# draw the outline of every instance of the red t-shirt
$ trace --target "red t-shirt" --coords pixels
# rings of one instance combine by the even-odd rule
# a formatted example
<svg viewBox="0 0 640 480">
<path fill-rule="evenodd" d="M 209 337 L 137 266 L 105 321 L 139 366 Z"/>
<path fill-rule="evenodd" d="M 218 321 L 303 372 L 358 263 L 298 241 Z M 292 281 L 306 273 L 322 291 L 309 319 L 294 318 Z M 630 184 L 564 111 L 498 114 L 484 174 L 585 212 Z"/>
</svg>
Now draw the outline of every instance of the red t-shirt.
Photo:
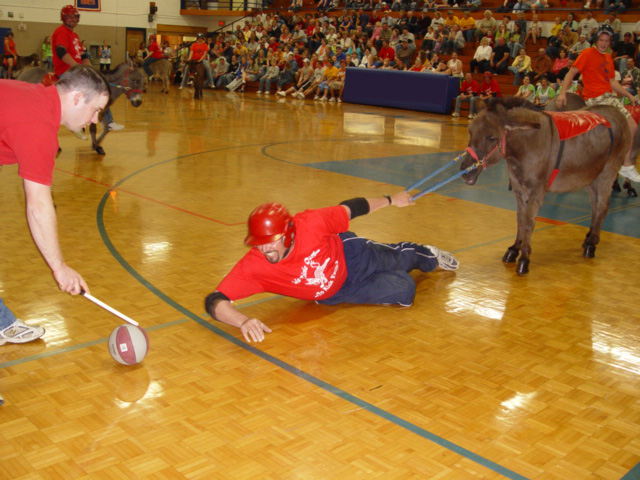
<svg viewBox="0 0 640 480">
<path fill-rule="evenodd" d="M 149 49 L 150 54 L 151 52 L 151 57 L 160 59 L 164 58 L 163 52 L 156 41 L 155 41 L 150 44 Z"/>
<path fill-rule="evenodd" d="M 612 91 L 610 80 L 615 77 L 615 70 L 613 60 L 609 53 L 600 53 L 596 47 L 584 49 L 572 65 L 581 72 L 583 85 L 582 96 L 586 99 L 597 97 Z"/>
<path fill-rule="evenodd" d="M 492 79 L 488 83 L 485 79 L 480 87 L 479 94 L 489 95 L 496 94 L 495 96 L 500 97 L 501 95 L 499 84 L 498 85 L 497 81 Z"/>
<path fill-rule="evenodd" d="M 343 244 L 338 234 L 347 231 L 349 224 L 349 215 L 342 205 L 315 210 L 306 210 L 294 216 L 295 238 L 293 246 L 287 257 L 275 264 L 269 263 L 263 254 L 253 248 L 240 260 L 218 286 L 217 290 L 233 300 L 244 298 L 258 293 L 269 292 L 306 300 L 318 300 L 330 298 L 342 287 L 347 275 Z"/>
<path fill-rule="evenodd" d="M 14 40 L 9 39 L 7 42 L 8 44 L 8 50 L 5 51 L 5 54 L 8 55 L 12 55 L 17 56 L 17 54 Z"/>
<path fill-rule="evenodd" d="M 461 84 L 459 92 L 467 95 L 471 95 L 475 93 L 477 94 L 479 91 L 479 86 L 477 82 L 478 81 L 472 80 L 468 83 L 465 79 Z"/>
<path fill-rule="evenodd" d="M 53 62 L 55 75 L 59 77 L 71 67 L 60 58 L 58 56 L 56 52 L 57 45 L 65 48 L 68 54 L 78 63 L 82 63 L 82 57 L 83 51 L 80 39 L 74 31 L 63 25 L 62 25 L 54 31 L 51 40 L 53 54 Z"/>
<path fill-rule="evenodd" d="M 379 58 L 383 60 L 387 58 L 391 61 L 393 61 L 395 57 L 395 50 L 391 47 L 382 47 L 380 50 L 379 54 Z"/>
<path fill-rule="evenodd" d="M 209 46 L 205 43 L 194 42 L 191 46 L 190 49 L 192 53 L 192 60 L 199 60 L 203 58 L 205 54 L 209 51 Z"/>
<path fill-rule="evenodd" d="M 24 179 L 45 185 L 51 185 L 55 159 L 59 147 L 57 135 L 61 120 L 61 109 L 60 98 L 55 86 L 46 87 L 40 84 L 35 85 L 11 80 L 0 80 L 0 103 L 5 114 L 0 115 L 0 165 L 18 164 L 18 174 Z"/>
</svg>

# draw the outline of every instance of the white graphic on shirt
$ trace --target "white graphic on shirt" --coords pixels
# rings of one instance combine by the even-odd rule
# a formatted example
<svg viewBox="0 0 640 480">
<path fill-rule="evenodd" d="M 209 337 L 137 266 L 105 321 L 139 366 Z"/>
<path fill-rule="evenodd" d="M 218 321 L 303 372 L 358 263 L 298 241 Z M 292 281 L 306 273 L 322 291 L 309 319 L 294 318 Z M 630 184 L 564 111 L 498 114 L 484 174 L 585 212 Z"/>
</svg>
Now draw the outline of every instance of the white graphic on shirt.
<svg viewBox="0 0 640 480">
<path fill-rule="evenodd" d="M 302 268 L 300 276 L 292 281 L 292 283 L 297 285 L 304 281 L 305 281 L 304 285 L 311 286 L 317 286 L 321 289 L 316 292 L 315 297 L 319 297 L 329 290 L 333 284 L 338 268 L 338 261 L 334 262 L 334 268 L 329 278 L 324 274 L 331 259 L 327 258 L 321 265 L 319 262 L 313 261 L 320 251 L 319 249 L 313 252 L 303 260 L 305 264 Z M 313 269 L 312 276 L 309 276 L 309 269 Z"/>
</svg>

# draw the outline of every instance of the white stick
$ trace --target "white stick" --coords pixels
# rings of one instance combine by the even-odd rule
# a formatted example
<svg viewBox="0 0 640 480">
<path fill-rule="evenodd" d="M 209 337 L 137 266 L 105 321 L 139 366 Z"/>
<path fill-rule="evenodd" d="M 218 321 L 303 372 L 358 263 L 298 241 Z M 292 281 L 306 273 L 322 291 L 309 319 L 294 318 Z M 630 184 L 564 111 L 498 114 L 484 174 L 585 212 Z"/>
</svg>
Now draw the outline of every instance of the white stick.
<svg viewBox="0 0 640 480">
<path fill-rule="evenodd" d="M 83 296 L 103 308 L 124 320 L 133 325 L 138 327 L 139 323 L 134 320 L 111 307 L 87 293 L 83 292 Z"/>
</svg>

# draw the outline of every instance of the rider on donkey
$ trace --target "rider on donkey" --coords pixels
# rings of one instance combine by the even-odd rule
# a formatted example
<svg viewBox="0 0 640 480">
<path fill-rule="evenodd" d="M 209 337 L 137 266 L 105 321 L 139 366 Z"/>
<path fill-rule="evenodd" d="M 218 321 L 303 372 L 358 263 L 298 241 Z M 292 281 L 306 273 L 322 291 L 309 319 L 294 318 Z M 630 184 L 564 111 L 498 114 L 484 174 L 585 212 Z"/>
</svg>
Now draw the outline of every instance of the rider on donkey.
<svg viewBox="0 0 640 480">
<path fill-rule="evenodd" d="M 623 97 L 627 97 L 634 106 L 638 100 L 626 90 L 615 78 L 615 70 L 612 57 L 607 51 L 610 45 L 614 32 L 610 25 L 604 24 L 597 29 L 595 45 L 582 51 L 565 77 L 559 94 L 556 100 L 557 107 L 563 107 L 566 103 L 566 93 L 570 88 L 575 77 L 578 73 L 582 73 L 582 82 L 584 86 L 582 93 L 587 105 L 601 104 L 615 106 L 626 117 L 631 133 L 631 138 L 634 138 L 637 126 L 631 115 L 619 99 L 615 97 L 614 92 Z M 627 153 L 619 174 L 635 182 L 640 182 L 640 175 L 635 167 L 635 159 L 631 159 L 631 149 Z"/>
</svg>

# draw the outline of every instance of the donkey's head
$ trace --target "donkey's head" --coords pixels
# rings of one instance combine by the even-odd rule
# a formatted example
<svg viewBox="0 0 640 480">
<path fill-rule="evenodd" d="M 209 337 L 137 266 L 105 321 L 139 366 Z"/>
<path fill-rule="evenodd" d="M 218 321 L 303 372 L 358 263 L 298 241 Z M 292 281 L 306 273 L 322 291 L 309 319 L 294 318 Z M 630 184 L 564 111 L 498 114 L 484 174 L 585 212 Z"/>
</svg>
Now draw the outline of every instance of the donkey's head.
<svg viewBox="0 0 640 480">
<path fill-rule="evenodd" d="M 532 118 L 527 112 L 530 108 L 527 101 L 525 105 L 519 99 L 513 100 L 491 99 L 486 105 L 480 101 L 480 112 L 471 123 L 469 127 L 470 141 L 460 167 L 461 171 L 475 164 L 476 168 L 463 176 L 464 181 L 469 185 L 474 185 L 478 177 L 483 170 L 499 162 L 506 154 L 508 132 L 515 130 L 534 130 L 540 128 L 540 123 Z"/>
</svg>

